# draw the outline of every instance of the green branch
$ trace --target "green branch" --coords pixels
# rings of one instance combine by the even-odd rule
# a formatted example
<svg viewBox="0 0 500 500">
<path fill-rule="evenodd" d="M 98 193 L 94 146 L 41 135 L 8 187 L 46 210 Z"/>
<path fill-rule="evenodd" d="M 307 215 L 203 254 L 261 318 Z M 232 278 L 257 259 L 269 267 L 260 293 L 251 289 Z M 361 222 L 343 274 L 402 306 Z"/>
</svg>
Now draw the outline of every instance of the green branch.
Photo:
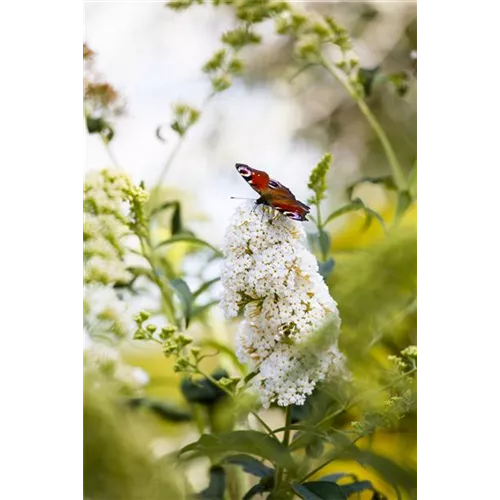
<svg viewBox="0 0 500 500">
<path fill-rule="evenodd" d="M 320 60 L 321 65 L 341 83 L 350 95 L 356 102 L 358 106 L 379 139 L 386 155 L 391 168 L 393 177 L 399 191 L 407 191 L 407 181 L 391 144 L 385 132 L 380 124 L 367 105 L 363 98 L 359 95 L 348 81 L 343 77 L 338 69 L 327 60 L 322 53 Z"/>
</svg>

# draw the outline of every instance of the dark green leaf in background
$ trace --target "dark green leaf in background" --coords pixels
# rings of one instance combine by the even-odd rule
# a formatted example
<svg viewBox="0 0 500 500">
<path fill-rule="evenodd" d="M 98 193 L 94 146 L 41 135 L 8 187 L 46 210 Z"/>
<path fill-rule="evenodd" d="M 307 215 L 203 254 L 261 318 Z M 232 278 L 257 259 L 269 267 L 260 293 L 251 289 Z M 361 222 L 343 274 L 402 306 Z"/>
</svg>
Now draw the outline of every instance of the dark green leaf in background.
<svg viewBox="0 0 500 500">
<path fill-rule="evenodd" d="M 274 473 L 274 469 L 268 467 L 258 460 L 253 457 L 249 455 L 241 454 L 230 456 L 223 461 L 233 464 L 241 466 L 244 471 L 255 476 L 262 478 L 268 477 L 272 477 Z"/>
<path fill-rule="evenodd" d="M 209 435 L 203 434 L 198 441 L 187 446 L 180 451 L 181 455 L 191 453 L 190 459 L 201 456 L 213 456 L 223 454 L 234 451 L 255 455 L 265 459 L 277 466 L 291 470 L 295 470 L 295 464 L 287 448 L 279 441 L 261 432 L 251 430 L 245 431 L 242 430 Z"/>
<path fill-rule="evenodd" d="M 337 484 L 325 481 L 314 481 L 301 484 L 292 484 L 293 489 L 303 500 L 345 500 L 347 497 Z"/>
<path fill-rule="evenodd" d="M 209 486 L 204 490 L 196 495 L 195 498 L 198 500 L 224 500 L 224 496 L 226 484 L 226 477 L 224 469 L 220 466 L 212 466 L 210 469 L 210 479 Z"/>
</svg>

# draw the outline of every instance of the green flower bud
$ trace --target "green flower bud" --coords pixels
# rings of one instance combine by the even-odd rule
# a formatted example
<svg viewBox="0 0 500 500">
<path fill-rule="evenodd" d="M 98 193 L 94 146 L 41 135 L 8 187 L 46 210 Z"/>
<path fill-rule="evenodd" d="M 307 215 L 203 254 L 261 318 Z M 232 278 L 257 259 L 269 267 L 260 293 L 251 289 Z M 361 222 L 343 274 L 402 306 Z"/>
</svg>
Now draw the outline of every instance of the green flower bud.
<svg viewBox="0 0 500 500">
<path fill-rule="evenodd" d="M 143 320 L 141 321 L 145 321 L 150 318 L 151 314 L 149 312 L 145 311 L 141 311 L 140 313 L 139 311 L 139 317 Z"/>
<path fill-rule="evenodd" d="M 138 328 L 134 333 L 133 338 L 135 340 L 142 340 L 146 338 L 147 338 L 147 336 L 145 332 L 142 328 Z"/>
<path fill-rule="evenodd" d="M 162 327 L 159 336 L 162 340 L 166 340 L 174 335 L 177 331 L 177 327 L 176 327 L 172 325 L 169 325 Z"/>
</svg>

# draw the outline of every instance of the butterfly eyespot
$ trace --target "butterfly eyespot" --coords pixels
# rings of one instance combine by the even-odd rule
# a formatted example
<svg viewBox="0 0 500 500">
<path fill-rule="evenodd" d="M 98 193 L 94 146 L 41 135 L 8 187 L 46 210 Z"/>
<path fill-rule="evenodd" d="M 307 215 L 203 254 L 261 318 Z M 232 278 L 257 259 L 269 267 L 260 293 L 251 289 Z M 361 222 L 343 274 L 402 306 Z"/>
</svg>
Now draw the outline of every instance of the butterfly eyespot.
<svg viewBox="0 0 500 500">
<path fill-rule="evenodd" d="M 240 164 L 236 164 L 236 167 L 239 173 L 244 177 L 251 177 L 252 175 L 252 173 L 249 168 L 244 165 Z"/>
<path fill-rule="evenodd" d="M 298 220 L 300 221 L 304 220 L 302 216 L 299 214 L 295 212 L 287 211 L 283 211 L 282 214 L 294 220 Z"/>
<path fill-rule="evenodd" d="M 280 188 L 280 184 L 277 182 L 271 179 L 269 182 L 269 187 L 275 189 L 276 189 Z"/>
</svg>

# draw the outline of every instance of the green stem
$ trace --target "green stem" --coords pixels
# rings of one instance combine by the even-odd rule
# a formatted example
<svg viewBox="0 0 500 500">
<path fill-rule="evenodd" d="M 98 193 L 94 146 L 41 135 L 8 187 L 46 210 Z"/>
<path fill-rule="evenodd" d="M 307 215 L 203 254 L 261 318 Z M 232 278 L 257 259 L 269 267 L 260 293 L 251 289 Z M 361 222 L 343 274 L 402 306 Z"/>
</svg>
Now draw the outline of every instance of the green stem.
<svg viewBox="0 0 500 500">
<path fill-rule="evenodd" d="M 199 369 L 197 365 L 190 365 L 201 375 L 207 378 L 211 383 L 215 385 L 223 391 L 232 398 L 234 399 L 235 395 L 210 375 L 205 373 Z M 251 411 L 250 413 L 252 414 L 272 437 L 276 438 L 275 432 L 271 429 L 263 419 L 259 416 L 257 412 Z"/>
<path fill-rule="evenodd" d="M 155 263 L 151 251 L 151 246 L 144 241 L 143 237 L 138 236 L 140 242 L 142 253 L 148 262 L 152 270 L 152 277 L 155 283 L 158 287 L 160 291 L 163 301 L 166 316 L 171 324 L 177 324 L 175 314 L 175 310 L 172 299 L 169 292 L 170 291 L 165 288 L 164 284 L 158 276 L 157 277 Z"/>
<path fill-rule="evenodd" d="M 192 126 L 186 129 L 183 135 L 179 137 L 179 139 L 167 158 L 166 162 L 157 180 L 154 188 L 152 191 L 152 202 L 151 206 L 154 208 L 156 202 L 164 179 L 173 162 L 178 154 L 185 139 L 188 133 Z M 200 107 L 200 113 L 209 102 L 213 98 L 216 93 L 212 91 L 205 99 Z"/>
<path fill-rule="evenodd" d="M 283 444 L 287 449 L 290 443 L 290 439 L 291 431 L 290 433 L 292 407 L 287 405 L 285 415 L 285 427 L 283 438 Z M 275 480 L 274 491 L 277 491 L 279 489 L 283 479 L 284 469 L 276 466 L 275 476 Z"/>
<path fill-rule="evenodd" d="M 333 461 L 341 456 L 344 451 L 345 451 L 357 442 L 363 436 L 359 436 L 353 440 L 350 444 L 338 452 L 337 452 L 325 461 L 308 473 L 297 482 L 302 483 L 321 470 L 327 465 Z"/>
<path fill-rule="evenodd" d="M 367 105 L 363 98 L 355 90 L 346 78 L 342 75 L 340 71 L 327 60 L 324 55 L 321 55 L 321 65 L 340 82 L 355 101 L 375 133 L 378 137 L 381 143 L 391 168 L 393 177 L 399 191 L 406 191 L 408 186 L 407 180 L 404 174 L 391 144 L 385 132 L 380 124 Z"/>
<path fill-rule="evenodd" d="M 361 402 L 369 393 L 354 399 L 350 402 L 345 404 L 339 409 L 332 413 L 324 417 L 324 418 L 314 425 L 317 428 L 321 426 L 324 423 L 347 411 Z M 405 378 L 411 375 L 417 371 L 417 367 L 413 367 L 412 369 L 402 375 L 381 388 L 375 391 L 374 394 L 375 395 L 388 389 L 395 385 Z M 292 443 L 291 449 L 296 449 L 300 447 L 302 443 L 301 437 Z"/>
</svg>

